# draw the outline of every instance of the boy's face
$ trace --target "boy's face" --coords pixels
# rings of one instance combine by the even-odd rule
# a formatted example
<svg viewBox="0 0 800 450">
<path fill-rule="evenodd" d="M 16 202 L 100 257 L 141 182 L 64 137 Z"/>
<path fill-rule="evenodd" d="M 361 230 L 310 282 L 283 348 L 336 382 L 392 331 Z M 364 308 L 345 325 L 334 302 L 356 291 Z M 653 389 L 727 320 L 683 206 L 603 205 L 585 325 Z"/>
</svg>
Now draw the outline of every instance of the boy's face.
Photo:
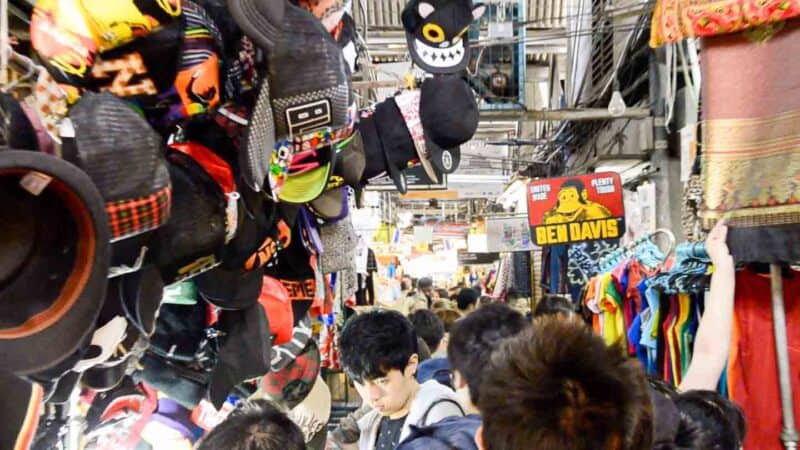
<svg viewBox="0 0 800 450">
<path fill-rule="evenodd" d="M 370 380 L 362 380 L 362 383 L 354 382 L 356 388 L 362 398 L 366 402 L 382 416 L 387 416 L 391 418 L 404 417 L 407 413 L 418 385 L 414 375 L 417 371 L 418 361 L 417 354 L 411 356 L 408 364 L 403 371 L 395 369 L 390 370 L 385 376 Z"/>
</svg>

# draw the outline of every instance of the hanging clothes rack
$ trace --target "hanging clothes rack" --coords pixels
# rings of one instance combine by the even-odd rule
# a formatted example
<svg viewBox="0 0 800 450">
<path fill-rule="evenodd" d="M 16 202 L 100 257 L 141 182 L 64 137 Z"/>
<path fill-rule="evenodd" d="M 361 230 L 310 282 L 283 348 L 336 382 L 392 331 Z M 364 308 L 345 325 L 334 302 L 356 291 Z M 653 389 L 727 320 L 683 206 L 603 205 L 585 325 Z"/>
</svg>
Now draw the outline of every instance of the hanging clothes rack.
<svg viewBox="0 0 800 450">
<path fill-rule="evenodd" d="M 669 229 L 660 228 L 649 234 L 632 242 L 609 254 L 601 260 L 599 266 L 604 269 L 615 265 L 621 261 L 631 256 L 637 248 L 649 242 L 653 242 L 653 238 L 661 234 L 665 235 L 669 242 L 667 250 L 663 252 L 662 264 L 667 260 L 674 250 L 677 242 L 675 235 Z"/>
</svg>

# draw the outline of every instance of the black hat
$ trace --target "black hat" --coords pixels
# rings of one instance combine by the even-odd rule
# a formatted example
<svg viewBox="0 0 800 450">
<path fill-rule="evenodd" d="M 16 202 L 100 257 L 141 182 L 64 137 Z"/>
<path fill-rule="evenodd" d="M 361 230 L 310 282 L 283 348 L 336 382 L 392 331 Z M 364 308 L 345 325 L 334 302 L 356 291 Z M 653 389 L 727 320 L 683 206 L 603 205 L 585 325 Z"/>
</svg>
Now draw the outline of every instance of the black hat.
<svg viewBox="0 0 800 450">
<path fill-rule="evenodd" d="M 401 16 L 411 57 L 414 64 L 431 73 L 456 73 L 465 69 L 469 60 L 469 40 L 468 27 L 472 22 L 481 18 L 486 10 L 483 4 L 473 4 L 471 0 L 412 0 L 406 4 Z"/>
<path fill-rule="evenodd" d="M 362 115 L 357 125 L 358 133 L 360 135 L 365 157 L 365 167 L 362 176 L 361 185 L 365 185 L 371 180 L 381 176 L 386 173 L 387 168 L 386 157 L 376 123 L 376 118 L 374 113 L 370 114 L 362 111 Z"/>
<path fill-rule="evenodd" d="M 420 114 L 426 139 L 426 143 L 432 162 L 436 168 L 444 173 L 452 173 L 457 169 L 460 161 L 460 151 L 459 146 L 469 141 L 473 137 L 478 125 L 479 114 L 476 102 L 472 91 L 460 76 L 452 75 L 444 75 L 426 79 L 421 88 Z"/>
<path fill-rule="evenodd" d="M 218 267 L 198 276 L 195 281 L 202 298 L 221 309 L 237 310 L 244 309 L 258 302 L 261 290 L 263 273 L 259 270 L 247 271 L 240 269 L 227 269 L 223 267 Z"/>
<path fill-rule="evenodd" d="M 407 180 L 403 172 L 410 164 L 418 159 L 418 155 L 401 113 L 394 99 L 390 98 L 377 105 L 374 116 L 377 129 L 382 143 L 386 161 L 386 167 L 399 192 L 407 193 Z"/>
<path fill-rule="evenodd" d="M 38 152 L 5 150 L 0 153 L 0 232 L 3 238 L 0 242 L 0 358 L 3 362 L 3 369 L 22 375 L 38 372 L 58 364 L 73 354 L 92 331 L 105 295 L 108 271 L 110 234 L 102 197 L 90 178 L 76 167 L 60 159 Z"/>
<path fill-rule="evenodd" d="M 173 208 L 170 221 L 158 230 L 155 237 L 155 263 L 161 270 L 165 285 L 188 279 L 213 268 L 220 264 L 226 237 L 226 202 L 222 199 L 219 187 L 200 166 L 185 154 L 178 152 L 171 152 L 168 158 L 168 167 L 173 189 Z"/>
<path fill-rule="evenodd" d="M 40 150 L 37 134 L 31 122 L 28 118 L 19 101 L 9 94 L 5 93 L 0 93 L 0 120 L 2 124 L 2 134 L 0 137 L 10 148 L 33 150 Z"/>
</svg>

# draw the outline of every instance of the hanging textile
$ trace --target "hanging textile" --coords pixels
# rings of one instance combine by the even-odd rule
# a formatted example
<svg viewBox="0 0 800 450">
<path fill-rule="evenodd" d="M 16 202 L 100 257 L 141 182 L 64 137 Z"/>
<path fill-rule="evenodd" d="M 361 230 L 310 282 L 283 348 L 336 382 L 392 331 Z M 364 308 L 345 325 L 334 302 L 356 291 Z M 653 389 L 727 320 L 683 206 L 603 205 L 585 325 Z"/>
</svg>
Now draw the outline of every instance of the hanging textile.
<svg viewBox="0 0 800 450">
<path fill-rule="evenodd" d="M 788 56 L 800 54 L 800 20 L 788 21 L 783 28 L 764 42 L 753 42 L 743 33 L 704 39 L 703 44 L 703 138 L 702 175 L 705 194 L 702 215 L 707 229 L 720 219 L 728 217 L 730 227 L 728 244 L 736 261 L 787 262 L 800 260 L 800 129 L 797 124 L 800 119 L 800 59 Z"/>
<path fill-rule="evenodd" d="M 652 21 L 650 45 L 655 48 L 665 44 L 679 41 L 685 38 L 711 36 L 737 32 L 769 24 L 779 28 L 782 21 L 800 16 L 800 0 L 783 0 L 779 2 L 756 0 L 658 0 L 655 6 Z"/>
<path fill-rule="evenodd" d="M 514 277 L 513 288 L 514 286 L 521 297 L 531 297 L 531 258 L 529 252 L 512 252 L 513 263 L 512 261 Z"/>
<path fill-rule="evenodd" d="M 773 330 L 770 277 L 748 270 L 737 272 L 736 285 L 733 337 L 728 366 L 728 386 L 730 398 L 736 401 L 743 409 L 748 421 L 748 428 L 744 448 L 764 450 L 783 450 L 781 440 L 782 420 L 775 339 Z M 800 272 L 793 272 L 790 279 L 784 279 L 784 300 L 786 317 L 789 361 L 792 372 L 791 380 L 794 405 L 800 405 L 800 380 L 797 375 L 800 365 L 800 327 L 791 324 L 800 323 Z"/>
</svg>

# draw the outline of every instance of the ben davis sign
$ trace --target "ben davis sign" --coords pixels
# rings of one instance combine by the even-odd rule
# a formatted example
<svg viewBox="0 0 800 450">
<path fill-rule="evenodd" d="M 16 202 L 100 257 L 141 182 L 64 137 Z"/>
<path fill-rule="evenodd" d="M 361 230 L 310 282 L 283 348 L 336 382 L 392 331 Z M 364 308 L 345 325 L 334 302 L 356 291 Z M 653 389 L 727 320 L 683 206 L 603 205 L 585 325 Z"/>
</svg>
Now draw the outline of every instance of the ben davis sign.
<svg viewBox="0 0 800 450">
<path fill-rule="evenodd" d="M 537 245 L 542 246 L 575 243 L 588 241 L 620 238 L 625 233 L 625 215 L 621 180 L 618 173 L 598 173 L 592 174 L 530 181 L 527 190 L 528 216 L 532 237 Z"/>
</svg>

